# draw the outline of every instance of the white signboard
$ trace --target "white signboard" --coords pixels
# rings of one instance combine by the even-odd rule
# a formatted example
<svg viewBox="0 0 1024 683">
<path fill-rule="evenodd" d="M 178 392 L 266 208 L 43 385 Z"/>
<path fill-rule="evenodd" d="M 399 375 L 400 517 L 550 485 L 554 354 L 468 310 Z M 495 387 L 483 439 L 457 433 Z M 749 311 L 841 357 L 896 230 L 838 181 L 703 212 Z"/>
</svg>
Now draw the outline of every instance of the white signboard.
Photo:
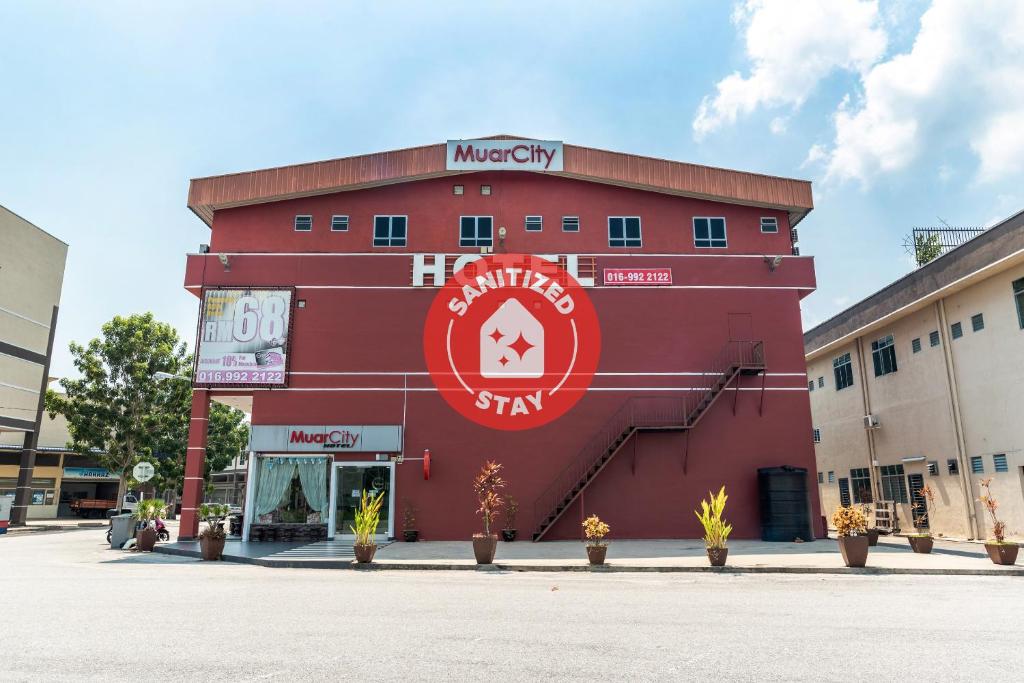
<svg viewBox="0 0 1024 683">
<path fill-rule="evenodd" d="M 393 453 L 401 450 L 401 425 L 316 425 L 312 426 L 252 425 L 249 450 L 264 453 L 287 452 L 372 452 Z"/>
<path fill-rule="evenodd" d="M 260 385 L 285 386 L 288 354 L 288 336 L 293 292 L 289 289 L 211 289 L 204 293 L 201 316 L 194 383 L 203 386 L 241 386 Z"/>
<path fill-rule="evenodd" d="M 145 462 L 139 462 L 133 469 L 133 476 L 137 481 L 142 482 L 147 481 L 153 477 L 155 473 L 155 468 L 151 463 Z"/>
<path fill-rule="evenodd" d="M 563 143 L 559 141 L 525 140 L 489 140 L 447 140 L 446 170 L 512 170 L 535 171 L 563 171 Z"/>
</svg>

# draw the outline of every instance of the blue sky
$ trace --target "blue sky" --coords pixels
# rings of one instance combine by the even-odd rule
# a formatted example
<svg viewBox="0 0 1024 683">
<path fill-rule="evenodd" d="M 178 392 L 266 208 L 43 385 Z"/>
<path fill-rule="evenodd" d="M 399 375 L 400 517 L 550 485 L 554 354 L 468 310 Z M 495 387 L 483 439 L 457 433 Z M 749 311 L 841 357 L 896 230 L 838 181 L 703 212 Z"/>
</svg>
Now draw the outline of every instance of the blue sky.
<svg viewBox="0 0 1024 683">
<path fill-rule="evenodd" d="M 796 0 L 725 2 L 549 2 L 230 3 L 3 3 L 0 15 L 0 203 L 70 244 L 53 373 L 72 372 L 67 342 L 88 340 L 115 314 L 151 310 L 192 341 L 198 303 L 182 289 L 184 255 L 208 239 L 208 230 L 185 206 L 189 178 L 503 132 L 811 180 L 817 207 L 800 226 L 802 252 L 816 256 L 819 290 L 804 302 L 805 326 L 814 325 L 912 268 L 901 242 L 915 225 L 987 225 L 1024 207 L 1024 3 L 836 0 L 799 6 Z"/>
</svg>

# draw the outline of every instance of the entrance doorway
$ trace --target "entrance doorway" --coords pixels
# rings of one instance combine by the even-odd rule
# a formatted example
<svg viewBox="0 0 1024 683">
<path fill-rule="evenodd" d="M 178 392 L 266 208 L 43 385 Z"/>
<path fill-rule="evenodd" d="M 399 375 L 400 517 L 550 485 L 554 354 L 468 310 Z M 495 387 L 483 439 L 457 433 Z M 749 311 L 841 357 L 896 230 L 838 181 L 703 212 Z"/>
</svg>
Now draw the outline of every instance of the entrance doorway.
<svg viewBox="0 0 1024 683">
<path fill-rule="evenodd" d="M 384 498 L 375 540 L 384 541 L 394 537 L 394 462 L 340 462 L 334 464 L 332 476 L 329 531 L 332 539 L 354 540 L 354 534 L 351 528 L 354 524 L 355 512 L 359 507 L 363 490 L 372 497 L 384 492 Z"/>
</svg>

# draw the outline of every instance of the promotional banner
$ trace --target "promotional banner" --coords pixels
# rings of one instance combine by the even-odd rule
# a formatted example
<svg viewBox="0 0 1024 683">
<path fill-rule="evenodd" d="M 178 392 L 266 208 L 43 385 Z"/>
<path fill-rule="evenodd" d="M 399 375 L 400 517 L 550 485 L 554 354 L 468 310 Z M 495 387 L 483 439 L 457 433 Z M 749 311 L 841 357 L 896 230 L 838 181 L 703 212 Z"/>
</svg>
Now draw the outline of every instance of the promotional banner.
<svg viewBox="0 0 1024 683">
<path fill-rule="evenodd" d="M 285 386 L 288 354 L 288 336 L 293 292 L 289 289 L 211 289 L 204 293 L 201 315 L 195 377 L 195 384 L 205 386 L 247 386 L 258 385 Z"/>
</svg>

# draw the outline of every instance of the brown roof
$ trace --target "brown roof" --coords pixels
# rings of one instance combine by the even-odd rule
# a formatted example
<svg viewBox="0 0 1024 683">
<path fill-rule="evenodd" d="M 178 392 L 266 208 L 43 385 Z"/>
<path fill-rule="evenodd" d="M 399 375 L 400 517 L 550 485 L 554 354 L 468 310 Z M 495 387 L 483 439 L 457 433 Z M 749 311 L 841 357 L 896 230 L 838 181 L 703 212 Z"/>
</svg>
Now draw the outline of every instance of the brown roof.
<svg viewBox="0 0 1024 683">
<path fill-rule="evenodd" d="M 193 179 L 190 183 L 188 207 L 210 226 L 214 211 L 220 209 L 351 190 L 449 175 L 459 175 L 467 172 L 446 170 L 446 143 L 232 174 Z M 730 203 L 767 207 L 788 211 L 794 226 L 813 208 L 810 182 L 711 167 L 565 144 L 563 170 L 552 174 L 589 181 Z M 490 139 L 519 139 L 509 135 L 496 135 Z"/>
</svg>

